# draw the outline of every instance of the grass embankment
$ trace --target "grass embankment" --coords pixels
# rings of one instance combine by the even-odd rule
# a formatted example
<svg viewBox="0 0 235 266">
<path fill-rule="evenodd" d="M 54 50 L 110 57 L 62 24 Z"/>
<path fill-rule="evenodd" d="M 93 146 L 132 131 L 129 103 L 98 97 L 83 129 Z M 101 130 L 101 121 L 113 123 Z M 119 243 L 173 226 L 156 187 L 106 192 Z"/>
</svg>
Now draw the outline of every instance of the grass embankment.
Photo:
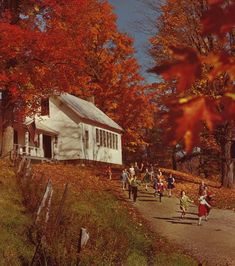
<svg viewBox="0 0 235 266">
<path fill-rule="evenodd" d="M 163 240 L 152 234 L 145 223 L 126 202 L 119 199 L 113 194 L 110 186 L 110 182 L 106 182 L 94 174 L 94 171 L 90 171 L 80 166 L 62 165 L 49 165 L 45 164 L 35 166 L 36 180 L 41 180 L 41 175 L 46 176 L 51 178 L 55 190 L 56 190 L 53 209 L 57 208 L 59 199 L 65 182 L 69 181 L 69 190 L 61 222 L 56 235 L 51 243 L 50 248 L 47 247 L 47 254 L 55 265 L 74 265 L 76 258 L 76 245 L 81 227 L 87 228 L 90 238 L 87 245 L 81 252 L 80 257 L 82 265 L 125 265 L 129 266 L 162 265 L 180 266 L 193 265 L 197 265 L 193 260 L 179 252 L 173 253 L 170 250 L 176 250 Z"/>
<path fill-rule="evenodd" d="M 165 240 L 153 235 L 143 220 L 127 202 L 121 200 L 112 194 L 110 184 L 101 180 L 91 171 L 79 166 L 63 165 L 34 165 L 34 177 L 24 181 L 20 187 L 17 181 L 12 168 L 4 161 L 0 161 L 0 190 L 1 194 L 0 203 L 0 265 L 29 265 L 34 253 L 38 238 L 38 228 L 42 228 L 46 237 L 42 243 L 43 255 L 49 265 L 76 265 L 77 259 L 77 246 L 81 227 L 87 228 L 90 238 L 87 245 L 80 253 L 81 265 L 124 265 L 131 266 L 158 265 L 185 266 L 197 265 L 193 260 L 179 252 L 172 253 L 173 248 Z M 32 229 L 33 219 L 29 216 L 34 216 L 43 193 L 48 176 L 52 179 L 54 192 L 53 196 L 49 223 L 45 226 Z M 54 225 L 65 182 L 69 182 L 69 188 L 59 225 Z M 26 204 L 32 215 L 28 216 L 26 210 L 22 203 Z M 45 218 L 45 208 L 41 215 L 41 226 Z M 27 239 L 30 234 L 31 240 Z M 23 189 L 23 199 L 21 189 Z M 54 232 L 51 236 L 50 232 Z"/>
<path fill-rule="evenodd" d="M 31 219 L 25 213 L 25 209 L 22 204 L 22 197 L 17 184 L 14 173 L 13 169 L 5 162 L 0 160 L 0 265 L 28 265 L 33 255 L 33 246 L 28 243 L 27 236 L 27 230 L 31 223 Z"/>
</svg>

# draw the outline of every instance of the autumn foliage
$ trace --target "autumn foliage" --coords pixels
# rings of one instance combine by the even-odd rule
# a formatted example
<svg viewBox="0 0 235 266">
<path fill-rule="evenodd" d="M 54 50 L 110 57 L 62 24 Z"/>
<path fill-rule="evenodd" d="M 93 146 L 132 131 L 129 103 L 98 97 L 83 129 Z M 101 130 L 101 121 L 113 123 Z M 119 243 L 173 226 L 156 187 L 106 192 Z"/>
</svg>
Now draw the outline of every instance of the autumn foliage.
<svg viewBox="0 0 235 266">
<path fill-rule="evenodd" d="M 0 81 L 3 98 L 6 99 L 5 108 L 11 106 L 14 110 L 7 110 L 13 112 L 15 118 L 23 117 L 33 114 L 38 111 L 41 98 L 46 98 L 55 93 L 68 92 L 84 98 L 94 95 L 96 104 L 100 108 L 124 128 L 124 143 L 128 144 L 127 149 L 133 150 L 138 145 L 144 143 L 142 127 L 151 127 L 153 107 L 149 102 L 150 97 L 145 93 L 147 88 L 143 79 L 139 74 L 139 67 L 134 57 L 133 40 L 125 34 L 119 32 L 116 23 L 116 17 L 113 12 L 112 6 L 106 1 L 91 0 L 87 1 L 82 0 L 60 1 L 53 0 L 41 1 L 24 1 L 14 0 L 10 6 L 6 0 L 1 6 L 0 31 L 1 36 L 0 45 L 1 60 L 0 67 Z M 5 119 L 9 121 L 9 116 Z"/>
<path fill-rule="evenodd" d="M 174 124 L 176 129 L 174 134 L 171 134 L 171 138 L 175 143 L 183 138 L 186 146 L 186 150 L 191 150 L 194 145 L 199 143 L 201 129 L 206 126 L 209 130 L 213 130 L 221 123 L 234 121 L 234 115 L 235 105 L 234 96 L 234 79 L 235 75 L 234 60 L 234 47 L 235 43 L 234 32 L 235 21 L 234 16 L 235 5 L 233 1 L 201 1 L 187 0 L 175 1 L 169 0 L 161 6 L 162 14 L 158 22 L 158 34 L 151 39 L 152 44 L 152 48 L 151 52 L 157 65 L 151 71 L 161 75 L 170 87 L 175 87 L 175 95 L 165 103 L 169 109 L 177 112 L 169 112 L 169 120 Z"/>
</svg>

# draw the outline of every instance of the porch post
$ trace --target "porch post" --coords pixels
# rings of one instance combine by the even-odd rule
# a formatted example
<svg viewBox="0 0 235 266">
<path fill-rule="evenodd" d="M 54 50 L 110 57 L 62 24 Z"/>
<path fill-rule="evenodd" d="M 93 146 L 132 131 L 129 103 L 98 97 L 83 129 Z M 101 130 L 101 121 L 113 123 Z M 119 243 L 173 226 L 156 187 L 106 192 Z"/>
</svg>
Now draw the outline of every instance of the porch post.
<svg viewBox="0 0 235 266">
<path fill-rule="evenodd" d="M 25 151 L 26 155 L 29 155 L 29 133 L 27 130 L 25 133 Z"/>
<path fill-rule="evenodd" d="M 43 143 L 43 134 L 41 134 L 43 133 L 39 134 L 39 142 L 40 154 L 43 158 L 44 156 Z"/>
</svg>

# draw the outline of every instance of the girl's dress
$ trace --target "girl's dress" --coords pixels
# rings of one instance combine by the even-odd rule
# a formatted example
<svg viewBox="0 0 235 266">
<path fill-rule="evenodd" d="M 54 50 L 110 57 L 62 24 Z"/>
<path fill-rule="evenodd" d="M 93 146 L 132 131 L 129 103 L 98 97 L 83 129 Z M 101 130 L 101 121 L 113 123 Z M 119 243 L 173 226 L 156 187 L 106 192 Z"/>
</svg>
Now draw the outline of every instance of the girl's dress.
<svg viewBox="0 0 235 266">
<path fill-rule="evenodd" d="M 143 181 L 148 184 L 149 182 L 150 184 L 151 178 L 151 177 L 149 172 L 146 172 L 144 176 L 144 177 Z"/>
<path fill-rule="evenodd" d="M 208 214 L 207 207 L 211 207 L 210 206 L 207 202 L 205 198 L 207 197 L 205 196 L 200 196 L 199 199 L 198 215 L 200 217 L 204 216 L 208 216 L 206 215 Z"/>
<path fill-rule="evenodd" d="M 181 197 L 180 200 L 180 209 L 183 211 L 187 211 L 188 208 L 190 203 L 192 202 L 189 198 L 189 197 L 185 195 Z"/>
<path fill-rule="evenodd" d="M 168 177 L 167 182 L 167 189 L 172 189 L 176 186 L 174 185 L 175 179 L 172 177 Z"/>
</svg>

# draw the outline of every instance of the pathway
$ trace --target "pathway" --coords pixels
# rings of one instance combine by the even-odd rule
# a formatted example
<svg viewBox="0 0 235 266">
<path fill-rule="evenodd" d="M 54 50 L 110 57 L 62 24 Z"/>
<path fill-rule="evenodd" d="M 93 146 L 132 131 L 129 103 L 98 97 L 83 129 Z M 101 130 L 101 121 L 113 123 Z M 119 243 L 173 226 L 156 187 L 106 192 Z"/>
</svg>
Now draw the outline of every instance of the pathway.
<svg viewBox="0 0 235 266">
<path fill-rule="evenodd" d="M 153 228 L 158 234 L 163 236 L 181 246 L 185 251 L 193 256 L 204 265 L 231 266 L 235 265 L 235 212 L 227 210 L 216 209 L 212 209 L 208 222 L 203 221 L 202 226 L 197 226 L 197 207 L 192 204 L 185 219 L 180 218 L 179 200 L 175 197 L 170 198 L 166 196 L 162 198 L 162 202 L 160 203 L 158 198 L 154 198 L 153 193 L 153 189 L 146 191 L 142 188 L 139 193 L 139 195 L 136 203 L 133 203 L 141 214 L 149 221 Z M 127 198 L 127 193 L 124 194 Z"/>
</svg>

